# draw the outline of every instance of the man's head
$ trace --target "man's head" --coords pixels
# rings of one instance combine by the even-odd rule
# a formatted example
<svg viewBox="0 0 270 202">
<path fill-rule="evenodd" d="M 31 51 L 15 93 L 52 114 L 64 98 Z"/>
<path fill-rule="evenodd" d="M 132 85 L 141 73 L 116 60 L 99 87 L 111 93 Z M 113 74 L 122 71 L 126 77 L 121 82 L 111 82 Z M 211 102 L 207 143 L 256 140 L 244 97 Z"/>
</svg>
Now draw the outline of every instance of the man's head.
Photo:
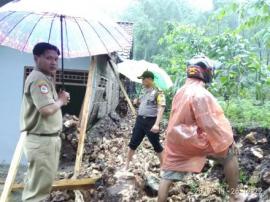
<svg viewBox="0 0 270 202">
<path fill-rule="evenodd" d="M 137 78 L 142 79 L 142 84 L 143 82 L 144 87 L 149 88 L 153 87 L 154 83 L 154 74 L 150 71 L 144 71 L 142 75 Z"/>
<path fill-rule="evenodd" d="M 34 58 L 36 65 L 40 70 L 46 74 L 50 75 L 56 72 L 56 71 L 58 67 L 58 58 L 60 54 L 60 53 L 59 49 L 55 46 L 51 44 L 43 42 L 39 43 L 38 43 L 34 46 L 33 51 Z"/>
<path fill-rule="evenodd" d="M 205 83 L 209 83 L 211 82 L 213 77 L 214 69 L 213 61 L 211 60 L 207 57 L 203 55 L 197 55 L 190 59 L 187 64 L 187 77 L 190 78 L 194 78 L 199 79 L 205 82 Z"/>
</svg>

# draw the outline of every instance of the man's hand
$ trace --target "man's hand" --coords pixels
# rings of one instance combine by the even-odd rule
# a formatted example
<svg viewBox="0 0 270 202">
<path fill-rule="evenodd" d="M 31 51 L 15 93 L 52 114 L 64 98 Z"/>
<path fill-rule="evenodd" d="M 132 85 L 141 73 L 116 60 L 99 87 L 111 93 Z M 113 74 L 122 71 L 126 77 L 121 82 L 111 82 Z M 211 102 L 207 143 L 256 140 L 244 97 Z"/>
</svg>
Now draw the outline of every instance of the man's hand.
<svg viewBox="0 0 270 202">
<path fill-rule="evenodd" d="M 58 94 L 58 100 L 53 104 L 48 105 L 39 109 L 39 111 L 43 117 L 47 117 L 55 113 L 59 110 L 60 110 L 62 106 L 64 106 L 68 104 L 70 100 L 70 94 L 68 92 L 64 91 L 60 91 Z"/>
<path fill-rule="evenodd" d="M 137 98 L 136 97 L 133 101 L 133 105 L 136 107 L 138 107 L 140 104 L 140 100 Z"/>
<path fill-rule="evenodd" d="M 62 102 L 64 106 L 68 104 L 70 101 L 70 94 L 68 92 L 64 91 L 60 91 L 58 95 L 59 100 L 62 101 Z"/>
<path fill-rule="evenodd" d="M 160 132 L 160 128 L 159 125 L 155 124 L 154 124 L 150 131 L 154 133 L 159 133 Z"/>
<path fill-rule="evenodd" d="M 133 105 L 136 106 L 140 105 L 139 104 L 139 99 L 135 98 L 133 101 Z"/>
</svg>

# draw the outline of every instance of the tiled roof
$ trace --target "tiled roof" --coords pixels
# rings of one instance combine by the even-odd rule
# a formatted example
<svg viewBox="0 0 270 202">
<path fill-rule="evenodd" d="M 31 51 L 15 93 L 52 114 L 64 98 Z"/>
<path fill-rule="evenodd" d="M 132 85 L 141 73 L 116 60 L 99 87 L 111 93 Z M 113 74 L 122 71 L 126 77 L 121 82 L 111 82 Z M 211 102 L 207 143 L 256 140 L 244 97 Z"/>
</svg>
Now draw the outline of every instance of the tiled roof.
<svg viewBox="0 0 270 202">
<path fill-rule="evenodd" d="M 121 58 L 128 59 L 132 59 L 132 55 L 133 39 L 133 23 L 127 22 L 117 22 L 120 27 L 122 27 L 123 30 L 128 34 L 129 38 L 128 37 L 129 44 L 130 45 L 126 47 L 123 51 L 119 51 L 118 54 Z"/>
</svg>

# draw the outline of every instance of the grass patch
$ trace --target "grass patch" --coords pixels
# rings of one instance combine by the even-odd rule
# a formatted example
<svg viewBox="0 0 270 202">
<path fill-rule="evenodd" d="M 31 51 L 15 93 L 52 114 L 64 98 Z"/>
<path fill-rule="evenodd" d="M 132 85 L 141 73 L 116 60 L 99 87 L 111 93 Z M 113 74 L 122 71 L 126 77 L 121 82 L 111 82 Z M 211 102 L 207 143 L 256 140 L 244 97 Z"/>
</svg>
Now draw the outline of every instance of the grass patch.
<svg viewBox="0 0 270 202">
<path fill-rule="evenodd" d="M 251 128 L 256 127 L 269 128 L 270 124 L 270 101 L 266 102 L 262 105 L 255 104 L 255 101 L 247 99 L 234 99 L 236 100 L 224 101 L 220 101 L 220 103 L 224 110 L 225 114 L 229 119 L 231 123 L 234 127 L 240 128 Z"/>
</svg>

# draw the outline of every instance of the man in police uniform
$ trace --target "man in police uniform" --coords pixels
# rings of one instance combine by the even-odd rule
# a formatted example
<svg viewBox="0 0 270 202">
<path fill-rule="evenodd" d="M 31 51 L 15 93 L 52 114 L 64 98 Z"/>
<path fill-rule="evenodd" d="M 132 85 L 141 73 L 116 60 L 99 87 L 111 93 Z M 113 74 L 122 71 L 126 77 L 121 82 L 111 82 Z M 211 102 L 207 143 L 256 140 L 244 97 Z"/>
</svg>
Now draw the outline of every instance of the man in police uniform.
<svg viewBox="0 0 270 202">
<path fill-rule="evenodd" d="M 34 46 L 33 53 L 36 67 L 27 78 L 24 87 L 24 91 L 21 112 L 21 131 L 27 131 L 27 136 L 24 145 L 24 150 L 28 163 L 28 167 L 22 199 L 25 202 L 37 202 L 46 199 L 51 190 L 52 184 L 57 172 L 61 145 L 59 134 L 62 129 L 62 118 L 61 107 L 68 104 L 70 97 L 69 93 L 62 91 L 57 94 L 52 75 L 56 72 L 58 64 L 58 59 L 60 52 L 57 47 L 48 43 L 39 43 Z"/>
<path fill-rule="evenodd" d="M 154 75 L 151 71 L 146 71 L 138 78 L 143 80 L 143 85 L 145 89 L 145 93 L 139 100 L 137 99 L 134 100 L 134 105 L 139 105 L 138 116 L 134 127 L 132 136 L 129 145 L 128 157 L 126 165 L 126 170 L 128 170 L 130 161 L 131 161 L 135 151 L 142 141 L 146 135 L 152 145 L 160 160 L 161 165 L 162 163 L 162 154 L 163 148 L 160 143 L 159 138 L 160 123 L 162 119 L 163 113 L 166 105 L 165 98 L 163 92 L 154 87 Z"/>
</svg>

